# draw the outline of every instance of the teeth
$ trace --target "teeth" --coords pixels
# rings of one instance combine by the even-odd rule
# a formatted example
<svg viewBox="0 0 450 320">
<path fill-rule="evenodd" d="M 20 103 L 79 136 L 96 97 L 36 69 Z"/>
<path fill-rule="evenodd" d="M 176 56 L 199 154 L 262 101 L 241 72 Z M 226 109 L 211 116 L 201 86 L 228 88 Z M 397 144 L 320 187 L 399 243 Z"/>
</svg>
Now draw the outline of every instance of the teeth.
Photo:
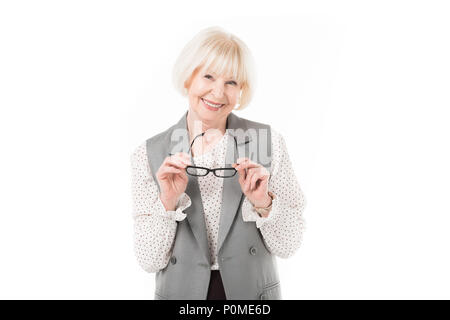
<svg viewBox="0 0 450 320">
<path fill-rule="evenodd" d="M 210 103 L 203 99 L 202 100 L 203 102 L 209 106 L 216 108 L 219 108 L 223 105 L 221 104 L 216 105 L 211 103 Z"/>
</svg>

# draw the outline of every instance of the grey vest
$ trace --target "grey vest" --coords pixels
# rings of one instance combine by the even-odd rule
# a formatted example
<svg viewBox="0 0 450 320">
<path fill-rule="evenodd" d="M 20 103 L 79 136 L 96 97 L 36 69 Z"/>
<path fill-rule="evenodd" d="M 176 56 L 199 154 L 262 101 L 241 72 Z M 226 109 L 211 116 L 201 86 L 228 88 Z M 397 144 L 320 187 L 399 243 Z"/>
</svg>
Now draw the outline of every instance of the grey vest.
<svg viewBox="0 0 450 320">
<path fill-rule="evenodd" d="M 244 196 L 238 181 L 238 173 L 234 177 L 224 179 L 222 202 L 218 240 L 218 262 L 227 300 L 281 299 L 280 285 L 275 256 L 270 253 L 255 222 L 243 222 L 241 207 Z M 185 192 L 191 198 L 192 205 L 184 211 L 187 216 L 183 221 L 177 222 L 177 230 L 169 263 L 165 268 L 156 273 L 156 282 L 155 299 L 206 300 L 211 272 L 211 263 L 201 196 L 197 178 L 189 175 L 189 181 Z M 227 119 L 227 130 L 234 139 L 228 139 L 226 162 L 226 167 L 230 166 L 240 157 L 246 156 L 270 169 L 271 159 L 271 145 L 270 126 L 244 119 L 230 113 Z M 167 130 L 147 140 L 147 152 L 153 178 L 157 181 L 155 174 L 169 152 L 189 151 L 189 136 L 187 130 L 186 112 L 179 122 Z M 260 144 L 262 140 L 247 133 L 265 128 L 267 135 L 263 146 L 259 145 L 256 153 L 249 152 L 256 143 Z M 238 155 L 235 151 L 235 138 L 238 146 Z"/>
</svg>

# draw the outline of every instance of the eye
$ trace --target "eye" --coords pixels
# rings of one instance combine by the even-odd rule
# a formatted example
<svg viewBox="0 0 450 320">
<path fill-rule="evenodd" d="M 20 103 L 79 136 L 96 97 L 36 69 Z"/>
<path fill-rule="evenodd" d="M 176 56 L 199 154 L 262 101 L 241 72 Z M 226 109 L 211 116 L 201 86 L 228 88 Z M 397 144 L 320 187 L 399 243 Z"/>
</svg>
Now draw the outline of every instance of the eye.
<svg viewBox="0 0 450 320">
<path fill-rule="evenodd" d="M 211 79 L 212 77 L 212 76 L 208 74 L 207 73 L 204 77 L 208 79 Z"/>
<path fill-rule="evenodd" d="M 227 83 L 230 83 L 235 86 L 238 84 L 234 81 L 230 81 Z"/>
</svg>

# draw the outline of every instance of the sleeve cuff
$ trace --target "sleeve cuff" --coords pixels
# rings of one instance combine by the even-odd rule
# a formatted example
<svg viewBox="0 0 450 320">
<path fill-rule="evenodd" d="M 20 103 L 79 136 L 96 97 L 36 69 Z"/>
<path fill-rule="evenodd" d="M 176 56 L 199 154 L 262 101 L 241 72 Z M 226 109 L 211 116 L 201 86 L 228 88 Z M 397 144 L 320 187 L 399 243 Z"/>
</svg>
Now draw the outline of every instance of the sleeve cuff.
<svg viewBox="0 0 450 320">
<path fill-rule="evenodd" d="M 272 201 L 272 207 L 267 217 L 262 217 L 254 210 L 253 206 L 246 196 L 242 205 L 242 217 L 245 222 L 256 222 L 257 229 L 265 224 L 276 220 L 280 213 L 280 210 L 278 210 L 278 197 L 275 197 Z"/>
<path fill-rule="evenodd" d="M 160 199 L 158 195 L 157 199 L 158 205 L 160 209 L 160 210 L 157 211 L 159 215 L 170 219 L 176 221 L 181 221 L 185 219 L 187 214 L 183 213 L 183 211 L 191 205 L 191 200 L 189 196 L 185 193 L 183 193 L 179 198 L 177 203 L 176 210 L 172 211 L 166 211 L 166 210 L 161 200 Z"/>
</svg>

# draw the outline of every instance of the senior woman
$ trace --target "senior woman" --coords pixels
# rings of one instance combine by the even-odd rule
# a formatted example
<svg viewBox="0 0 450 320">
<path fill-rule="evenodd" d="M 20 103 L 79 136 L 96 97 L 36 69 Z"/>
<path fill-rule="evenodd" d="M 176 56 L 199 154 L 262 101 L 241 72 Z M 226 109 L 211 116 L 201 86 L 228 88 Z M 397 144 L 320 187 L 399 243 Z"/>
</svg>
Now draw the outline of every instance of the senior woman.
<svg viewBox="0 0 450 320">
<path fill-rule="evenodd" d="M 292 167 L 283 137 L 268 125 L 239 117 L 232 112 L 249 105 L 255 86 L 252 56 L 247 47 L 240 39 L 218 27 L 212 27 L 201 31 L 185 46 L 175 64 L 173 75 L 174 83 L 179 92 L 188 98 L 189 108 L 176 124 L 142 143 L 131 155 L 135 254 L 140 265 L 147 272 L 156 273 L 155 299 L 215 300 L 252 299 L 281 299 L 281 290 L 275 257 L 288 258 L 300 247 L 304 226 L 303 212 L 305 200 Z"/>
</svg>

